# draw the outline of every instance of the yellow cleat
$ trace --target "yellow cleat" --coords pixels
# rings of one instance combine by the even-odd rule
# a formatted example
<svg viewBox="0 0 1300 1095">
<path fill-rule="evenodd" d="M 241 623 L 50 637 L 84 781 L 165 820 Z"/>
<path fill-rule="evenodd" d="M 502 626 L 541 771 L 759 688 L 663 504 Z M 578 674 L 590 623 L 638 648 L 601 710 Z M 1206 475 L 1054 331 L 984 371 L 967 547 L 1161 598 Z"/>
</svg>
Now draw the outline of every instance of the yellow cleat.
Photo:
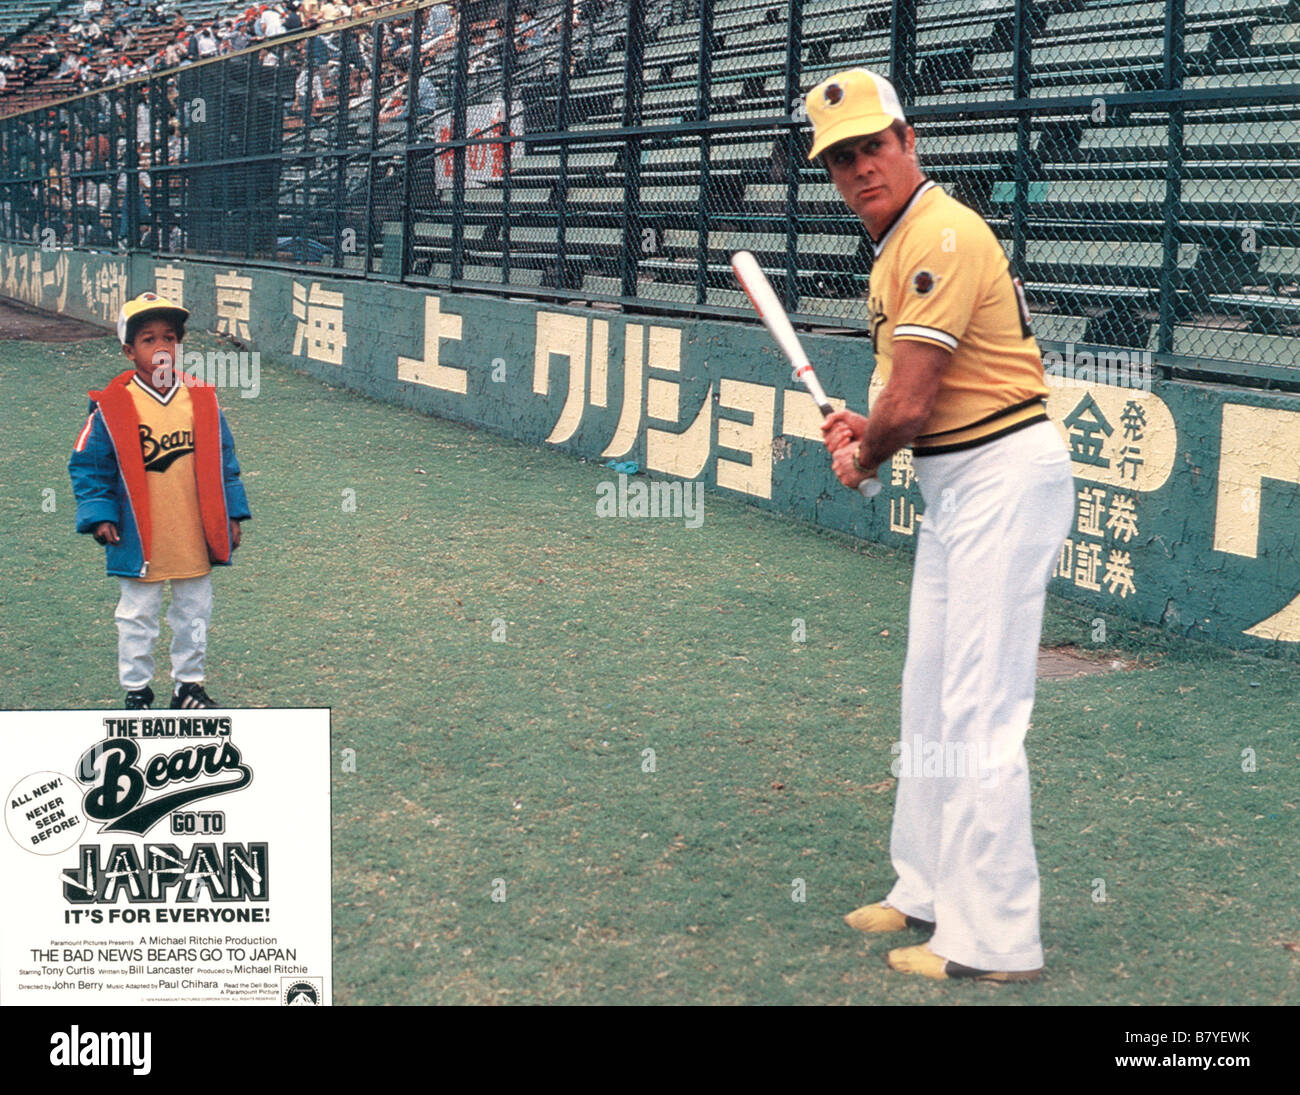
<svg viewBox="0 0 1300 1095">
<path fill-rule="evenodd" d="M 987 971 L 974 969 L 948 960 L 934 953 L 928 942 L 917 946 L 895 949 L 889 952 L 886 958 L 887 965 L 894 970 L 905 973 L 917 974 L 934 979 L 967 979 L 1000 983 L 1025 982 L 1040 980 L 1042 969 L 1023 971 Z"/>
<path fill-rule="evenodd" d="M 899 972 L 917 974 L 935 979 L 948 979 L 947 960 L 931 952 L 928 942 L 915 946 L 895 949 L 888 952 L 886 959 L 888 967 Z"/>
<path fill-rule="evenodd" d="M 847 925 L 859 931 L 873 933 L 901 931 L 909 927 L 933 931 L 934 923 L 907 916 L 900 911 L 881 902 L 877 902 L 857 909 L 843 917 Z"/>
</svg>

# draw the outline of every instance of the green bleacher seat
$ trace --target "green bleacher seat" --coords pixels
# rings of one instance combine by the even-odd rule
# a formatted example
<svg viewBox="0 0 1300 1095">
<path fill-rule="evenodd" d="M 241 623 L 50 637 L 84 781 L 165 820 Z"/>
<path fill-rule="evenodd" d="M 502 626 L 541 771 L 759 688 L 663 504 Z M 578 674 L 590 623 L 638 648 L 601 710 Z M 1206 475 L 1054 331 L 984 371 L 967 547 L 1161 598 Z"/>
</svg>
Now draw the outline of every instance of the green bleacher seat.
<svg viewBox="0 0 1300 1095">
<path fill-rule="evenodd" d="M 686 40 L 698 43 L 698 38 L 700 31 L 700 21 L 696 18 L 679 23 L 671 23 L 661 27 L 658 33 L 658 41 L 663 42 L 671 40 Z"/>
<path fill-rule="evenodd" d="M 1184 357 L 1236 361 L 1275 362 L 1290 364 L 1300 360 L 1300 338 L 1254 333 L 1240 328 L 1176 325 L 1173 332 L 1173 352 Z M 1153 342 L 1147 348 L 1155 349 Z"/>
<path fill-rule="evenodd" d="M 987 15 L 994 12 L 1007 13 L 1014 11 L 1015 0 L 984 0 L 974 3 L 969 0 L 938 0 L 927 2 L 922 1 L 917 8 L 918 24 L 957 17 L 969 17 L 973 6 L 980 15 Z"/>
<path fill-rule="evenodd" d="M 1300 69 L 1280 69 L 1275 66 L 1266 70 L 1250 72 L 1238 71 L 1205 74 L 1189 77 L 1184 81 L 1184 88 L 1191 90 L 1231 87 L 1285 86 L 1289 84 L 1300 84 Z"/>
<path fill-rule="evenodd" d="M 700 190 L 699 184 L 687 185 L 663 186 L 655 185 L 642 187 L 640 195 L 642 202 L 647 205 L 664 204 L 673 204 L 693 207 L 698 202 Z M 622 190 L 610 191 L 621 200 Z"/>
<path fill-rule="evenodd" d="M 918 25 L 916 40 L 918 51 L 922 53 L 939 46 L 952 46 L 976 42 L 987 43 L 994 38 L 995 23 L 986 21 L 940 26 Z"/>
<path fill-rule="evenodd" d="M 867 62 L 873 59 L 888 58 L 890 50 L 890 36 L 887 32 L 866 37 L 858 37 L 850 40 L 834 42 L 830 50 L 830 59 L 834 61 L 853 62 L 860 61 Z"/>
<path fill-rule="evenodd" d="M 1162 27 L 1164 22 L 1166 5 L 1162 2 L 1149 3 L 1122 3 L 1090 4 L 1078 10 L 1052 14 L 1046 20 L 1040 38 L 1071 36 L 1093 37 L 1116 29 L 1127 29 L 1137 27 Z"/>
<path fill-rule="evenodd" d="M 1025 246 L 1026 273 L 1041 280 L 1046 278 L 1031 271 L 1044 271 L 1052 266 L 1076 271 L 1069 280 L 1095 282 L 1100 286 L 1119 284 L 1156 284 L 1163 264 L 1163 246 L 1157 242 L 1049 239 L 1028 239 Z M 1199 251 L 1196 244 L 1181 244 L 1178 249 L 1178 267 L 1188 271 L 1195 265 Z"/>
<path fill-rule="evenodd" d="M 514 186 L 511 191 L 510 199 L 512 207 L 528 205 L 546 205 L 551 201 L 551 189 L 541 188 Z M 466 205 L 496 207 L 502 203 L 502 191 L 496 187 L 467 187 L 464 192 Z"/>
<path fill-rule="evenodd" d="M 779 48 L 783 50 L 788 34 L 787 26 L 783 22 L 753 26 L 730 28 L 723 37 L 723 45 L 727 52 L 743 49 L 757 52 Z"/>
<path fill-rule="evenodd" d="M 1260 273 L 1266 275 L 1280 286 L 1285 285 L 1296 286 L 1300 281 L 1300 247 L 1278 247 L 1266 246 L 1261 249 L 1259 264 Z"/>
<path fill-rule="evenodd" d="M 712 70 L 716 75 L 730 75 L 764 73 L 783 70 L 785 66 L 785 50 L 781 49 L 768 51 L 746 51 L 739 54 L 714 58 Z M 677 69 L 674 69 L 674 78 L 680 78 Z"/>
<path fill-rule="evenodd" d="M 1282 18 L 1284 13 L 1294 7 L 1293 0 L 1185 0 L 1185 15 L 1188 20 L 1194 22 L 1210 16 L 1229 16 L 1233 17 L 1256 16 L 1270 18 Z"/>
</svg>

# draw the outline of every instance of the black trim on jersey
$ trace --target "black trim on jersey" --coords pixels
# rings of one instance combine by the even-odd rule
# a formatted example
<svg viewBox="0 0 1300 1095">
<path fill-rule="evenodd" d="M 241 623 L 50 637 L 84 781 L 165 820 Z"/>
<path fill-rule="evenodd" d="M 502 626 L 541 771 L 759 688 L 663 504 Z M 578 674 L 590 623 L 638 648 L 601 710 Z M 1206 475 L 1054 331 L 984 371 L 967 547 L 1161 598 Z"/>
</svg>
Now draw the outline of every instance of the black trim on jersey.
<svg viewBox="0 0 1300 1095">
<path fill-rule="evenodd" d="M 170 404 L 180 386 L 179 380 L 164 394 L 160 394 L 153 387 L 142 380 L 137 372 L 131 379 L 142 391 L 149 395 L 162 406 L 166 406 Z"/>
<path fill-rule="evenodd" d="M 947 430 L 924 435 L 917 440 L 941 437 L 975 428 L 1031 406 L 1036 403 L 1045 403 L 1046 397 L 1042 396 L 1035 396 L 1016 404 L 998 410 L 977 421 Z"/>
<path fill-rule="evenodd" d="M 938 185 L 931 179 L 923 178 L 923 180 L 913 192 L 898 214 L 892 219 L 878 240 L 872 239 L 874 257 L 878 257 L 886 241 L 901 220 L 910 210 L 922 194 L 929 189 Z M 866 233 L 870 239 L 870 233 Z"/>
<path fill-rule="evenodd" d="M 1042 413 L 1022 422 L 1016 423 L 992 434 L 968 441 L 945 446 L 929 447 L 912 447 L 914 457 L 921 457 L 953 453 L 974 448 L 1008 435 L 1031 425 L 1050 420 L 1045 409 Z"/>
</svg>

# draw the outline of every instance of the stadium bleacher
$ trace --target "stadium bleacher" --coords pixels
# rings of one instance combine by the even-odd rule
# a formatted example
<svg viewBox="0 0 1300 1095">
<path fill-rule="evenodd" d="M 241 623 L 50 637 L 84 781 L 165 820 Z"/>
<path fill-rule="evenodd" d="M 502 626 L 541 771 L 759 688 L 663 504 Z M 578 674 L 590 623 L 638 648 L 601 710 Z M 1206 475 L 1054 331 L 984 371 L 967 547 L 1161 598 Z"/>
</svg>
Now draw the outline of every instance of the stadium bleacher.
<svg viewBox="0 0 1300 1095">
<path fill-rule="evenodd" d="M 158 243 L 186 250 L 185 216 L 209 226 L 193 237 L 219 241 L 221 220 L 242 226 L 229 253 L 255 257 L 252 226 L 274 208 L 274 258 L 422 281 L 503 287 L 589 300 L 621 298 L 628 286 L 649 305 L 689 309 L 743 309 L 727 260 L 738 247 L 752 249 L 802 319 L 862 329 L 872 249 L 862 229 L 791 129 L 804 91 L 833 71 L 859 63 L 891 75 L 893 6 L 881 0 L 808 0 L 802 6 L 796 94 L 787 92 L 788 4 L 783 0 L 716 0 L 702 49 L 700 11 L 692 0 L 648 0 L 639 88 L 627 86 L 626 10 L 616 3 L 584 4 L 566 57 L 554 26 L 564 15 L 561 0 L 525 4 L 551 34 L 514 42 L 512 142 L 470 145 L 465 188 L 456 195 L 450 139 L 455 52 L 448 46 L 427 56 L 423 69 L 437 103 L 407 118 L 407 71 L 391 62 L 412 24 L 409 10 L 335 36 L 318 57 L 298 44 L 274 47 L 280 74 L 253 74 L 251 59 L 225 61 L 233 86 L 262 87 L 278 118 L 261 137 L 261 119 L 244 138 L 273 140 L 285 159 L 268 177 L 274 196 L 223 180 L 198 211 L 184 171 L 157 164 Z M 1046 0 L 1027 10 L 1024 85 L 1035 108 L 1024 118 L 996 106 L 1013 98 L 1015 0 L 918 0 L 910 87 L 922 166 L 930 176 L 985 215 L 1023 276 L 1040 336 L 1137 349 L 1291 355 L 1300 347 L 1300 110 L 1294 102 L 1233 99 L 1233 91 L 1300 83 L 1300 4 L 1295 0 L 1184 0 L 1182 103 L 1147 98 L 1167 86 L 1164 2 Z M 468 136 L 487 139 L 507 128 L 496 30 L 487 12 L 469 25 Z M 189 0 L 184 19 L 206 21 L 236 8 L 219 0 Z M 161 102 L 184 99 L 184 69 L 157 81 Z M 378 88 L 368 89 L 373 35 L 385 43 Z M 167 157 L 166 107 L 152 119 L 154 148 Z M 344 41 L 354 50 L 345 84 L 336 57 Z M 324 99 L 305 93 L 308 70 L 324 80 Z M 160 28 L 139 40 L 153 50 L 172 31 Z M 338 248 L 341 229 L 356 232 L 358 250 Z M 561 83 L 569 92 L 563 125 L 556 111 Z M 618 136 L 630 109 L 636 136 Z"/>
<path fill-rule="evenodd" d="M 0 38 L 8 39 L 27 30 L 64 4 L 68 0 L 11 0 L 0 7 Z"/>
</svg>

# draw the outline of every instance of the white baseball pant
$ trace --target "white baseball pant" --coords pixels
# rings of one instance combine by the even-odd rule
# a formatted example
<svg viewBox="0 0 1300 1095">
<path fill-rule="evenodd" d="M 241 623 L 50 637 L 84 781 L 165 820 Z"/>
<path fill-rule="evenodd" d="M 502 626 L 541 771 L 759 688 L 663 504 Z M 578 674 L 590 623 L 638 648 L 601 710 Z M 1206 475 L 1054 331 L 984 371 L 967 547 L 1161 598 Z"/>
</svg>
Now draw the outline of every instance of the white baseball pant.
<svg viewBox="0 0 1300 1095">
<path fill-rule="evenodd" d="M 1068 451 L 1054 425 L 1044 421 L 970 450 L 913 459 L 925 509 L 917 543 L 902 694 L 902 730 L 895 767 L 899 776 L 890 852 L 898 879 L 886 901 L 905 914 L 937 923 L 930 945 L 936 955 L 976 969 L 1006 971 L 1038 970 L 1044 964 L 1039 932 L 1039 877 L 1031 830 L 1030 787 L 1024 743 L 1031 715 L 1046 588 L 1074 514 L 1074 487 Z"/>
<path fill-rule="evenodd" d="M 194 578 L 149 582 L 119 577 L 121 592 L 115 615 L 118 633 L 118 667 L 120 684 L 128 691 L 142 689 L 151 682 L 154 672 L 153 646 L 160 632 L 159 614 L 165 585 L 171 584 L 172 597 L 166 616 L 172 632 L 170 651 L 173 680 L 180 682 L 202 682 L 204 678 L 204 659 L 213 601 L 210 573 Z"/>
</svg>

